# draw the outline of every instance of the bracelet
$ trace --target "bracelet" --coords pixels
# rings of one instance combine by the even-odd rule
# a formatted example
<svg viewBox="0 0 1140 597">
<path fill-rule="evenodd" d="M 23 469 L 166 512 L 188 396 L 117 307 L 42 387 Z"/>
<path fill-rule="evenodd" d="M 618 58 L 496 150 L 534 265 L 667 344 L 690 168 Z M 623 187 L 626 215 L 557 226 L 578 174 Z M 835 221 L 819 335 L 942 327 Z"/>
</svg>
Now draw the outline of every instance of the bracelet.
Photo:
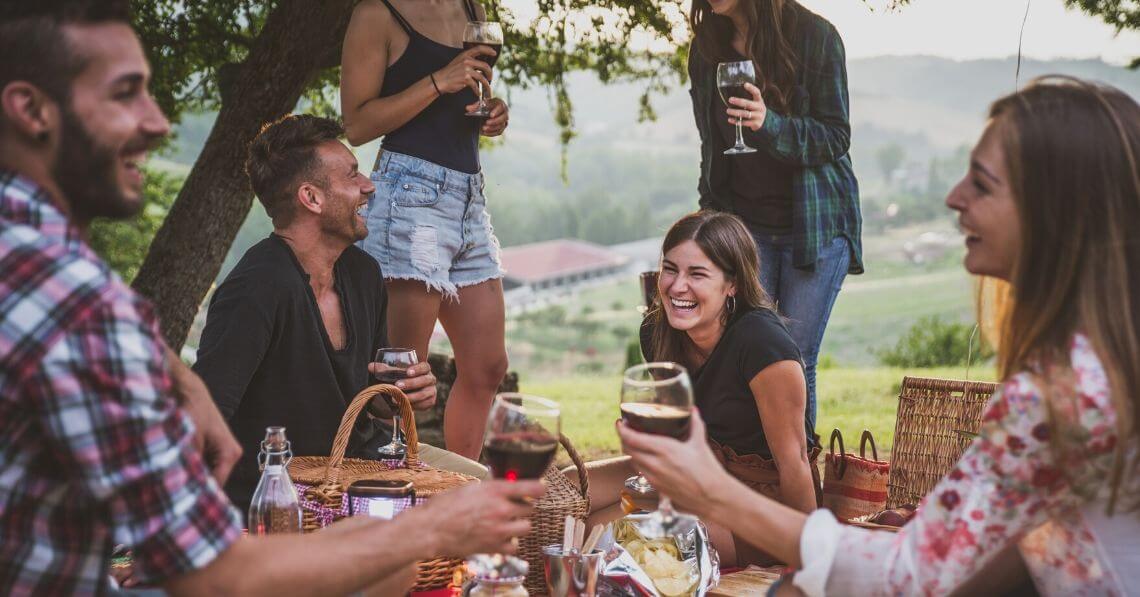
<svg viewBox="0 0 1140 597">
<path fill-rule="evenodd" d="M 434 73 L 429 73 L 429 78 L 431 82 L 437 93 L 437 96 L 442 96 L 442 93 L 439 88 L 434 77 Z"/>
</svg>

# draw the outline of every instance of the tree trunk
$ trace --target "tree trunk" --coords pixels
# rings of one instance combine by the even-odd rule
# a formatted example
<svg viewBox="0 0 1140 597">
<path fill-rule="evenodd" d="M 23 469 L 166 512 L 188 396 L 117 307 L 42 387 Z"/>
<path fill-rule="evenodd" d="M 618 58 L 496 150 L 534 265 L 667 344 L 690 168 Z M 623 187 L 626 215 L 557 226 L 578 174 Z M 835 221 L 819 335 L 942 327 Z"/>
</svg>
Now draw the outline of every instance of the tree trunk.
<svg viewBox="0 0 1140 597">
<path fill-rule="evenodd" d="M 226 255 L 251 206 L 252 195 L 244 169 L 247 147 L 262 125 L 292 111 L 307 86 L 320 71 L 338 63 L 342 42 L 354 0 L 282 0 L 268 17 L 245 61 L 236 66 L 231 88 L 224 91 L 222 105 L 208 139 L 155 238 L 133 284 L 138 291 L 155 302 L 166 341 L 176 351 L 183 343 L 201 302 L 217 276 Z"/>
</svg>

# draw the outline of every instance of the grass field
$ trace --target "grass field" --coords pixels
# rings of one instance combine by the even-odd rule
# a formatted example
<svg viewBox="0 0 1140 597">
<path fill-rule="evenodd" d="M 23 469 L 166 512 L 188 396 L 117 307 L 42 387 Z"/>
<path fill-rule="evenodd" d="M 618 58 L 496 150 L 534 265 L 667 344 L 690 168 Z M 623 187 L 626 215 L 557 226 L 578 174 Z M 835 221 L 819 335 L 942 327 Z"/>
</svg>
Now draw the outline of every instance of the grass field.
<svg viewBox="0 0 1140 597">
<path fill-rule="evenodd" d="M 834 428 L 840 429 L 849 442 L 854 442 L 863 429 L 871 429 L 881 456 L 891 450 L 899 385 L 904 375 L 961 379 L 966 375 L 962 368 L 914 369 L 907 370 L 887 368 L 838 368 L 819 371 L 817 381 L 819 396 L 817 432 L 826 439 Z M 618 416 L 620 376 L 587 376 L 583 375 L 544 380 L 536 379 L 522 379 L 521 391 L 544 396 L 560 402 L 563 408 L 563 431 L 588 460 L 616 453 L 619 447 L 613 425 Z M 991 381 L 995 378 L 993 368 L 971 370 L 970 379 Z"/>
</svg>

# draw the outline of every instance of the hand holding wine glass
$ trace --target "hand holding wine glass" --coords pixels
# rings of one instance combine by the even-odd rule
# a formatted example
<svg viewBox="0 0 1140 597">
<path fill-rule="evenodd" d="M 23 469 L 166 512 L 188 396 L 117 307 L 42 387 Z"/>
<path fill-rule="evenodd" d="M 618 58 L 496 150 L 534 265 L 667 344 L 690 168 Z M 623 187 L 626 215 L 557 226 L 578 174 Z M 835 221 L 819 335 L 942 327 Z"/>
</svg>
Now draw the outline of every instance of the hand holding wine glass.
<svg viewBox="0 0 1140 597">
<path fill-rule="evenodd" d="M 406 348 L 383 348 L 378 350 L 375 356 L 375 363 L 371 366 L 370 370 L 378 383 L 397 385 L 406 379 L 408 370 L 419 361 L 415 350 Z M 402 421 L 397 405 L 389 402 L 388 406 L 393 410 L 393 433 L 391 441 L 377 450 L 378 455 L 383 459 L 401 459 L 405 457 L 407 449 L 401 426 Z"/>
<path fill-rule="evenodd" d="M 623 378 L 620 408 L 623 422 L 632 429 L 644 433 L 666 436 L 683 440 L 688 438 L 694 401 L 691 381 L 685 368 L 675 363 L 657 362 L 638 365 L 628 369 Z M 675 511 L 668 496 L 662 495 L 657 509 L 641 526 L 640 531 L 647 537 L 662 537 L 684 532 L 696 525 L 696 520 L 691 516 L 680 514 Z M 649 482 L 640 475 L 627 481 L 627 488 L 636 491 L 649 486 Z"/>
<path fill-rule="evenodd" d="M 466 88 L 478 92 L 482 85 L 489 84 L 492 78 L 492 69 L 483 56 L 491 54 L 494 50 L 484 45 L 479 45 L 466 50 L 457 55 L 448 65 L 432 74 L 435 86 L 441 94 L 449 94 L 459 92 Z"/>
<path fill-rule="evenodd" d="M 729 99 L 734 98 L 739 98 L 749 101 L 753 100 L 753 95 L 745 87 L 746 83 L 755 86 L 756 80 L 754 65 L 750 59 L 742 61 L 719 63 L 717 69 L 717 85 L 722 100 L 728 108 L 730 115 L 735 115 L 736 133 L 736 141 L 734 147 L 724 151 L 724 155 L 733 155 L 753 153 L 756 149 L 746 145 L 743 140 L 742 127 L 742 117 L 750 118 L 751 114 L 744 115 L 736 112 L 738 108 Z"/>
<path fill-rule="evenodd" d="M 467 23 L 464 31 L 463 44 L 465 51 L 475 47 L 484 46 L 491 48 L 494 52 L 490 54 L 485 53 L 475 57 L 485 62 L 489 68 L 493 68 L 500 54 L 504 41 L 503 30 L 500 23 L 493 22 L 474 21 Z M 490 109 L 486 102 L 486 97 L 489 93 L 489 85 L 485 86 L 479 83 L 478 89 L 479 105 L 475 110 L 467 112 L 467 116 L 485 118 L 490 115 Z M 486 81 L 491 79 L 489 71 Z"/>
</svg>

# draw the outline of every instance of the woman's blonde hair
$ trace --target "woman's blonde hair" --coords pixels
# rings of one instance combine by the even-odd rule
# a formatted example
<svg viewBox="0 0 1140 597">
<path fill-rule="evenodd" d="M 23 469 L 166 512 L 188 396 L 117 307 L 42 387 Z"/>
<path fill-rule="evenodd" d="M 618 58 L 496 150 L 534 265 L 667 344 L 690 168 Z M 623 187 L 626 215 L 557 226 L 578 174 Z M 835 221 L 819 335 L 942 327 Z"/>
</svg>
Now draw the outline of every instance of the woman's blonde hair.
<svg viewBox="0 0 1140 597">
<path fill-rule="evenodd" d="M 1069 344 L 1075 332 L 1086 334 L 1105 369 L 1118 419 L 1119 439 L 1109 481 L 1109 513 L 1117 507 L 1122 489 L 1136 475 L 1137 461 L 1128 462 L 1129 453 L 1140 449 L 1140 255 L 1140 104 L 1117 89 L 1068 77 L 1050 76 L 1037 79 L 1023 90 L 996 101 L 989 111 L 1008 162 L 1011 188 L 1020 221 L 1021 239 L 1009 285 L 986 281 L 982 286 L 980 316 L 999 350 L 998 365 L 1002 380 L 1024 370 L 1049 376 L 1047 385 L 1065 386 L 1072 378 L 1068 360 Z M 1065 425 L 1072 424 L 1070 404 L 1061 404 L 1058 400 L 1075 398 L 1074 392 L 1045 390 L 1053 423 L 1053 447 L 1060 456 L 1080 448 L 1064 438 L 1074 438 Z M 1060 371 L 1038 369 L 1046 362 L 1063 366 Z"/>
</svg>

